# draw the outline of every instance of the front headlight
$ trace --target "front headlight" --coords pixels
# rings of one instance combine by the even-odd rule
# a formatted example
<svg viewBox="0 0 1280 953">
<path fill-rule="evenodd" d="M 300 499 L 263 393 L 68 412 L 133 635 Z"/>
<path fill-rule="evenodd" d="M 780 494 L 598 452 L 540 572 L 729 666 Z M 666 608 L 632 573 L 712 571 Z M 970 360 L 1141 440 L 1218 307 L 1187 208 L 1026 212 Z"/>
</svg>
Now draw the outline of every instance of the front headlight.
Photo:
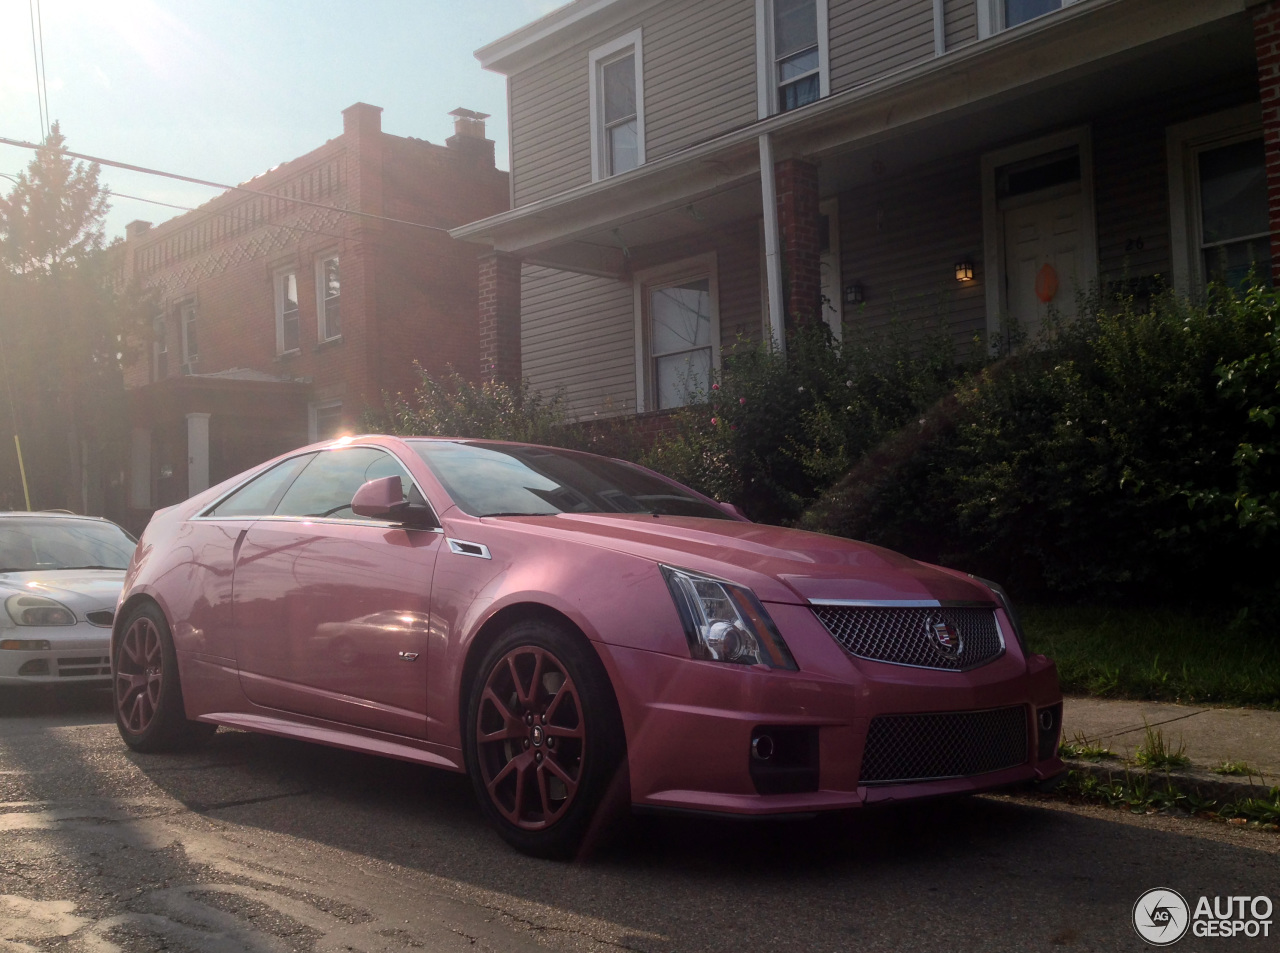
<svg viewBox="0 0 1280 953">
<path fill-rule="evenodd" d="M 14 623 L 19 626 L 64 626 L 75 625 L 77 621 L 73 612 L 65 606 L 55 600 L 42 596 L 21 593 L 10 596 L 5 602 L 5 608 Z"/>
<path fill-rule="evenodd" d="M 989 580 L 970 574 L 970 577 L 988 587 L 996 596 L 998 601 L 1012 624 L 1015 637 L 1025 657 L 1028 651 L 1018 618 L 1015 613 L 1012 602 L 1002 586 Z"/>
<path fill-rule="evenodd" d="M 763 664 L 773 668 L 796 670 L 797 666 L 776 627 L 759 601 L 750 590 L 712 577 L 662 565 L 660 569 L 672 595 L 694 658 L 742 664 Z"/>
</svg>

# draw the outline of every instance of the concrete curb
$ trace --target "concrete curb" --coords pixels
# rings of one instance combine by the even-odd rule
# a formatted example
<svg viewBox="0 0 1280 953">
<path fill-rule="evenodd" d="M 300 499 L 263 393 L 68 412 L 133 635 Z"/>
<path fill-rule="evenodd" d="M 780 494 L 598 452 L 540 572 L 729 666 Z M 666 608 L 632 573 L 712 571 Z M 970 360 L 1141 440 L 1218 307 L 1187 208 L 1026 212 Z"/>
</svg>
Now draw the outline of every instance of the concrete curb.
<svg viewBox="0 0 1280 953">
<path fill-rule="evenodd" d="M 1169 785 L 1180 791 L 1194 794 L 1202 799 L 1215 801 L 1219 807 L 1232 802 L 1253 798 L 1267 798 L 1273 783 L 1256 775 L 1251 778 L 1226 776 L 1194 768 L 1169 771 L 1152 770 L 1134 765 L 1118 759 L 1109 759 L 1099 762 L 1063 758 L 1064 764 L 1071 770 L 1091 776 L 1105 782 L 1125 781 L 1137 777 L 1145 777 L 1152 785 L 1162 788 Z"/>
</svg>

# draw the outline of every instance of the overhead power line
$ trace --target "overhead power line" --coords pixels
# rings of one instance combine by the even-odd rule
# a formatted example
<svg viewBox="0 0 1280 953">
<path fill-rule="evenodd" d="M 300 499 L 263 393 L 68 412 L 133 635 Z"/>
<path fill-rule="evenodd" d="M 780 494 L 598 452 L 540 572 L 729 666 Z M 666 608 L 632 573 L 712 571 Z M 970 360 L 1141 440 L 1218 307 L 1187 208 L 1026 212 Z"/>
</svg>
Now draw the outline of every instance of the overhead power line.
<svg viewBox="0 0 1280 953">
<path fill-rule="evenodd" d="M 38 0 L 29 0 L 29 15 L 32 35 L 33 61 L 41 135 L 47 139 L 49 133 L 50 121 L 47 103 L 47 90 L 44 80 L 42 26 L 40 22 Z"/>
<path fill-rule="evenodd" d="M 222 190 L 240 192 L 359 217 L 438 232 L 447 234 L 450 229 L 398 219 L 367 212 L 343 208 L 238 185 L 230 185 L 103 158 L 59 149 L 58 154 L 71 158 L 129 171 L 158 176 Z M 0 137 L 0 145 L 8 145 L 33 150 L 42 149 L 41 145 L 26 141 Z"/>
</svg>

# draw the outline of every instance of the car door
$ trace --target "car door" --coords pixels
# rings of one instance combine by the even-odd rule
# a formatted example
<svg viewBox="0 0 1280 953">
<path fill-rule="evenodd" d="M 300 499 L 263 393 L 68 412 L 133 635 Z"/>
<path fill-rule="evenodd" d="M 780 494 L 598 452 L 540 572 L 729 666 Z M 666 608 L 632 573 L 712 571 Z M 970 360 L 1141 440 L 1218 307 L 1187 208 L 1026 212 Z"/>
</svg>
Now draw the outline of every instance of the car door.
<svg viewBox="0 0 1280 953">
<path fill-rule="evenodd" d="M 265 707 L 405 736 L 425 737 L 430 583 L 442 536 L 438 530 L 413 528 L 356 517 L 349 508 L 354 492 L 368 480 L 399 475 L 406 498 L 422 501 L 421 493 L 403 465 L 390 453 L 378 447 L 348 446 L 320 451 L 295 479 L 271 514 L 251 524 L 240 547 L 234 575 L 234 616 L 241 685 L 248 699 Z"/>
</svg>

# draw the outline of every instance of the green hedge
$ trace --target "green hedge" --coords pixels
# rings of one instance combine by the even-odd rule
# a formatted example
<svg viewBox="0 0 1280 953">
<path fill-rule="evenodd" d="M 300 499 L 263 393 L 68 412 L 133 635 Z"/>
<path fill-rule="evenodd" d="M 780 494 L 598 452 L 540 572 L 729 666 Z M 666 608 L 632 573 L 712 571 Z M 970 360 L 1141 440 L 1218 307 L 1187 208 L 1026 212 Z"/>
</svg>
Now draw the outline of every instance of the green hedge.
<svg viewBox="0 0 1280 953">
<path fill-rule="evenodd" d="M 1122 594 L 1221 602 L 1275 591 L 1277 560 L 1277 389 L 1280 379 L 1276 334 L 1277 297 L 1272 291 L 1215 289 L 1202 305 L 1166 294 L 1144 311 L 1129 301 L 1102 307 L 1094 303 L 1079 320 L 1056 329 L 1049 340 L 967 376 L 954 392 L 867 455 L 804 516 L 801 525 L 899 548 L 911 555 L 1000 577 L 1020 592 L 1092 599 Z"/>
</svg>

